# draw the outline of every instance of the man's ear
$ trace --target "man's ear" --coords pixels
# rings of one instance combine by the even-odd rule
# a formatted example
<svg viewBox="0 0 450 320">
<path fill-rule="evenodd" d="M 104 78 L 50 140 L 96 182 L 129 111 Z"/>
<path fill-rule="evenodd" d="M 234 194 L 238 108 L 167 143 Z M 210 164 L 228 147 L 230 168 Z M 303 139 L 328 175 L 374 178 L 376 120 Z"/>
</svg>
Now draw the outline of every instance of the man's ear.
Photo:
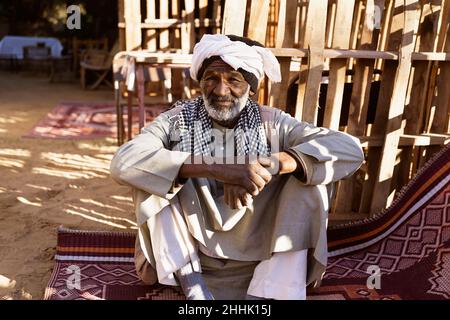
<svg viewBox="0 0 450 320">
<path fill-rule="evenodd" d="M 251 89 L 249 92 L 249 96 L 254 96 L 255 94 Z"/>
</svg>

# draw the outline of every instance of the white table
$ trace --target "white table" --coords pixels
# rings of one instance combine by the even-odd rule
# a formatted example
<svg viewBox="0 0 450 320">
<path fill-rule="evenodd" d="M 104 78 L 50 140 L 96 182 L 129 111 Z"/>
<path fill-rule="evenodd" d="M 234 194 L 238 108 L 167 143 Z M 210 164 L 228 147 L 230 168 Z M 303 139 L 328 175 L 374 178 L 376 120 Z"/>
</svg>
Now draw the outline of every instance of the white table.
<svg viewBox="0 0 450 320">
<path fill-rule="evenodd" d="M 35 46 L 39 43 L 45 43 L 45 47 L 46 46 L 51 48 L 51 57 L 61 57 L 61 53 L 63 49 L 63 47 L 59 40 L 55 38 L 36 37 L 14 36 L 5 36 L 0 42 L 0 56 L 12 56 L 16 59 L 23 59 L 23 46 Z"/>
</svg>

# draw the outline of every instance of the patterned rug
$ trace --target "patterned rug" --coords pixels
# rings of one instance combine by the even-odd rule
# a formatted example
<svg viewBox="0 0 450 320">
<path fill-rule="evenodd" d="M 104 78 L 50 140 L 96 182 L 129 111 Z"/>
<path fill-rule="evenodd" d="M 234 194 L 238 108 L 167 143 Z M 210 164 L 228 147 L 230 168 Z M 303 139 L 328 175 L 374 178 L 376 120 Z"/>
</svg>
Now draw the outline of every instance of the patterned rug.
<svg viewBox="0 0 450 320">
<path fill-rule="evenodd" d="M 149 286 L 142 283 L 135 272 L 134 259 L 135 233 L 113 232 L 71 230 L 60 227 L 58 231 L 58 236 L 55 260 L 56 264 L 46 289 L 44 297 L 45 300 L 98 300 L 102 299 L 109 300 L 185 300 L 184 296 L 179 289 L 160 285 Z"/>
<path fill-rule="evenodd" d="M 308 300 L 385 299 L 450 299 L 450 145 L 448 145 L 423 167 L 413 180 L 404 188 L 391 206 L 373 218 L 364 221 L 333 227 L 328 230 L 329 263 L 320 288 L 308 290 Z M 178 287 L 154 286 L 146 286 L 138 278 L 135 272 L 133 259 L 135 238 L 134 233 L 78 231 L 60 228 L 58 234 L 56 265 L 45 292 L 45 299 L 53 300 L 68 299 L 107 299 L 156 300 L 185 299 Z"/>
<path fill-rule="evenodd" d="M 328 235 L 329 259 L 327 269 L 320 287 L 309 292 L 310 299 L 384 299 L 408 300 L 413 299 L 428 300 L 450 299 L 450 145 L 447 145 L 425 165 L 400 193 L 390 207 L 374 217 L 367 220 L 329 228 Z"/>
<path fill-rule="evenodd" d="M 113 102 L 62 102 L 44 118 L 28 133 L 22 137 L 29 138 L 71 139 L 88 139 L 108 137 L 117 137 L 117 122 L 116 109 Z M 168 108 L 168 104 L 157 104 L 146 107 L 146 121 L 151 121 L 162 112 Z M 135 135 L 138 131 L 138 110 L 135 106 L 133 109 L 133 129 Z M 127 108 L 124 108 L 124 122 L 126 127 L 127 119 Z"/>
</svg>

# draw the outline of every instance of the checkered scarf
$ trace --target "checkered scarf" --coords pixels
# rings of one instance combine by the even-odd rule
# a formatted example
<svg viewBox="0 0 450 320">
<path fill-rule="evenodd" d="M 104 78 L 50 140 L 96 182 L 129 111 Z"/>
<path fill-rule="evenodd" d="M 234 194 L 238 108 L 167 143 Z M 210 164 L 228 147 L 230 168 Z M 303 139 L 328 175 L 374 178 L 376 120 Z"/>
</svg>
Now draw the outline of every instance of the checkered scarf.
<svg viewBox="0 0 450 320">
<path fill-rule="evenodd" d="M 178 101 L 173 107 L 182 106 L 181 116 L 177 118 L 177 122 L 176 126 L 180 131 L 180 151 L 189 152 L 194 155 L 200 155 L 211 156 L 211 145 L 213 142 L 213 137 L 211 133 L 212 127 L 212 121 L 205 108 L 202 96 L 192 100 Z M 234 129 L 235 149 L 236 156 L 255 155 L 259 155 L 270 156 L 270 150 L 262 123 L 258 104 L 249 99 L 246 104 L 239 117 L 237 125 Z"/>
</svg>

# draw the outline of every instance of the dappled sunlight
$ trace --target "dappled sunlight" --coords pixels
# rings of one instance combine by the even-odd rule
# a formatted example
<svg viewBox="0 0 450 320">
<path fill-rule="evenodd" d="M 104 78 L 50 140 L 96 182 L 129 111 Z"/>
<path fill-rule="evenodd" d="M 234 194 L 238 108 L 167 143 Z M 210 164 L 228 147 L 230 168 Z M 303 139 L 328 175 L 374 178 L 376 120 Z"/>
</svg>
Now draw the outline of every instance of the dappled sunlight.
<svg viewBox="0 0 450 320">
<path fill-rule="evenodd" d="M 24 157 L 29 157 L 31 156 L 31 152 L 29 150 L 21 149 L 15 149 L 5 148 L 1 148 L 0 151 L 0 156 L 5 156 Z"/>
<path fill-rule="evenodd" d="M 67 169 L 84 170 L 88 169 L 102 173 L 105 173 L 109 175 L 109 159 L 99 159 L 93 156 L 76 154 L 48 152 L 42 152 L 41 155 L 41 159 L 45 160 L 62 167 Z"/>
<path fill-rule="evenodd" d="M 73 209 L 74 209 L 78 210 L 98 216 L 102 218 L 108 219 L 116 221 L 121 221 L 129 223 L 132 226 L 136 226 L 136 224 L 135 222 L 131 220 L 126 218 L 116 217 L 109 215 L 101 213 L 92 209 L 88 209 L 80 206 L 76 206 L 71 204 L 68 204 L 67 206 Z"/>
<path fill-rule="evenodd" d="M 103 178 L 105 176 L 90 172 L 78 172 L 64 171 L 56 169 L 52 169 L 37 167 L 39 168 L 34 168 L 32 169 L 32 173 L 37 174 L 49 175 L 50 176 L 59 177 L 72 180 L 79 179 Z"/>
<path fill-rule="evenodd" d="M 40 174 L 64 178 L 72 180 L 77 179 L 82 179 L 105 178 L 109 176 L 109 170 L 110 156 L 100 155 L 103 158 L 91 156 L 69 153 L 41 152 L 41 159 L 46 161 L 46 167 L 36 167 L 32 169 L 32 172 L 36 174 Z"/>
<path fill-rule="evenodd" d="M 28 292 L 22 288 L 21 290 L 20 290 L 16 288 L 17 284 L 16 280 L 8 278 L 8 277 L 1 274 L 0 275 L 0 300 L 15 300 L 19 299 L 30 300 L 32 299 L 32 295 Z"/>
<path fill-rule="evenodd" d="M 78 143 L 77 147 L 81 150 L 87 150 L 94 151 L 111 154 L 115 153 L 118 147 L 115 145 L 109 146 L 101 145 L 97 145 L 89 143 Z"/>
<path fill-rule="evenodd" d="M 16 281 L 9 278 L 5 276 L 0 274 L 0 289 L 11 289 L 15 287 L 16 283 Z"/>
<path fill-rule="evenodd" d="M 79 212 L 80 210 L 83 211 L 89 211 L 89 213 L 92 213 L 91 210 L 87 210 L 82 208 L 77 208 L 79 211 L 74 210 L 70 209 L 64 209 L 64 213 L 65 212 L 72 215 L 80 216 L 86 219 L 104 224 L 118 228 L 123 229 L 128 229 L 128 228 L 133 229 L 137 229 L 136 225 L 129 227 L 128 227 L 124 225 L 116 223 L 103 219 L 97 218 L 93 216 L 86 213 Z M 102 216 L 106 215 L 100 214 L 98 215 Z"/>
<path fill-rule="evenodd" d="M 0 165 L 1 167 L 10 168 L 23 168 L 25 164 L 25 160 L 19 159 L 17 158 L 29 158 L 31 154 L 29 150 L 21 149 L 1 148 L 0 151 Z"/>
<path fill-rule="evenodd" d="M 17 200 L 20 202 L 24 204 L 38 207 L 42 207 L 42 204 L 37 202 L 32 202 L 28 200 L 25 197 L 19 196 L 18 195 Z M 36 199 L 40 200 L 39 198 Z"/>
<path fill-rule="evenodd" d="M 14 159 L 10 159 L 2 157 L 0 157 L 0 165 L 1 167 L 10 168 L 23 168 L 25 164 L 25 161 L 23 160 Z"/>
<path fill-rule="evenodd" d="M 6 188 L 2 187 L 0 187 L 0 193 L 4 193 L 8 190 Z"/>
<path fill-rule="evenodd" d="M 133 201 L 131 196 L 128 197 L 124 196 L 113 195 L 111 196 L 110 197 L 110 198 L 121 201 L 123 201 L 127 202 L 132 203 Z"/>
<path fill-rule="evenodd" d="M 121 208 L 118 207 L 105 204 L 102 203 L 91 199 L 80 199 L 81 202 L 84 203 L 96 205 L 103 208 L 117 210 L 123 212 L 125 212 L 125 210 Z"/>
<path fill-rule="evenodd" d="M 21 117 L 14 116 L 10 116 L 8 117 L 0 117 L 0 124 L 17 124 L 18 122 L 22 122 L 24 119 Z"/>
<path fill-rule="evenodd" d="M 40 186 L 31 184 L 27 184 L 24 186 L 28 187 L 41 190 L 48 191 L 52 190 L 53 189 L 44 186 Z"/>
</svg>

